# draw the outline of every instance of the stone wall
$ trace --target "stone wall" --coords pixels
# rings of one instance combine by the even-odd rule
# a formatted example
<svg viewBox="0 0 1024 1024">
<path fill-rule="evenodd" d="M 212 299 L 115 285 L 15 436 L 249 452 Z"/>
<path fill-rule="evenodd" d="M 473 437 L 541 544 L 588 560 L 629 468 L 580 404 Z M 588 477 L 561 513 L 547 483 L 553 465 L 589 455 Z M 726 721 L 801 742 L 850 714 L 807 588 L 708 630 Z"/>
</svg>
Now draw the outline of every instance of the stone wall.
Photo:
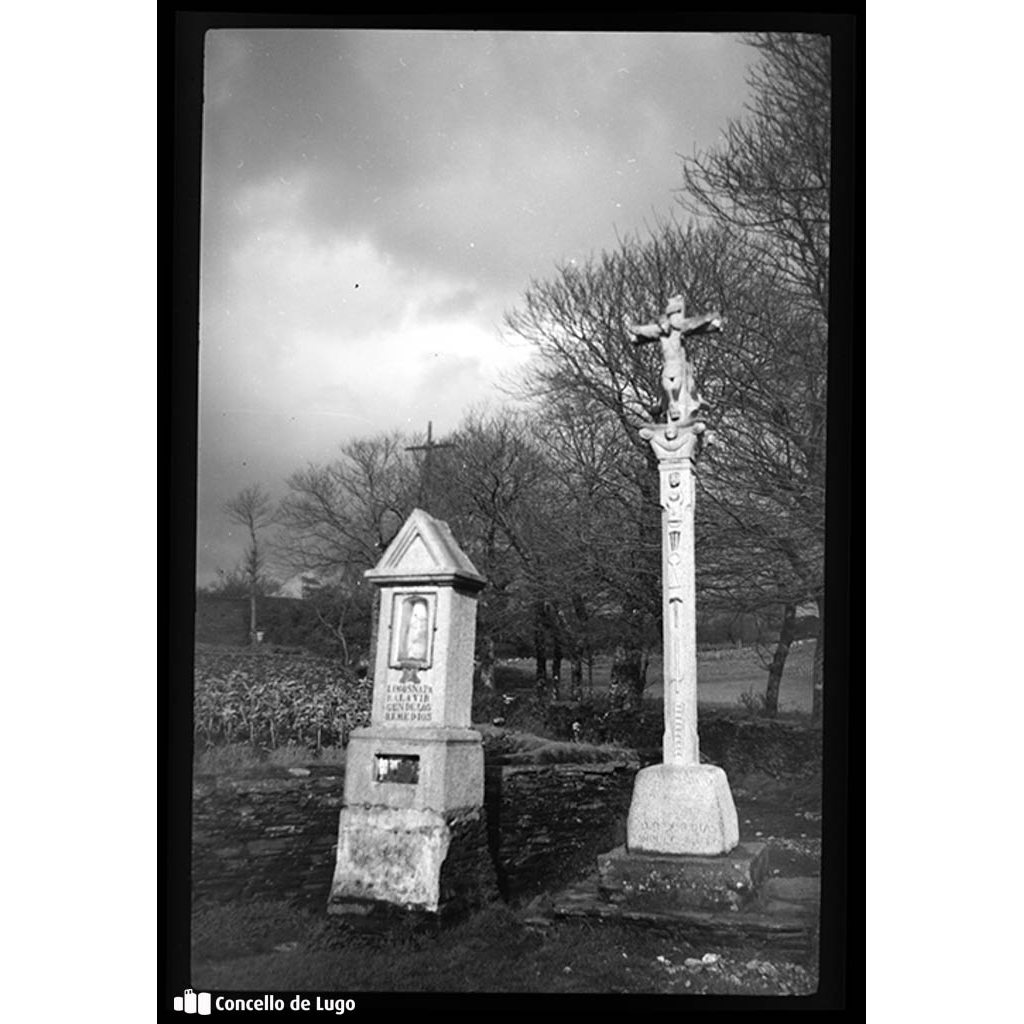
<svg viewBox="0 0 1024 1024">
<path fill-rule="evenodd" d="M 625 842 L 625 829 L 637 763 L 502 767 L 487 766 L 485 779 L 489 840 L 496 867 L 499 888 L 505 898 L 515 901 L 581 876 L 595 869 L 597 856 Z"/>
<path fill-rule="evenodd" d="M 339 811 L 343 803 L 343 767 L 313 766 L 301 769 L 268 768 L 241 776 L 196 776 L 193 788 L 193 895 L 197 900 L 285 899 L 313 907 L 325 908 L 334 866 Z M 597 855 L 623 843 L 636 763 L 513 767 L 487 766 L 485 804 L 488 838 L 502 895 L 514 901 L 583 875 L 595 868 Z"/>
<path fill-rule="evenodd" d="M 238 776 L 197 776 L 193 788 L 193 891 L 196 897 L 223 900 L 264 898 L 287 899 L 318 906 L 325 905 L 333 870 L 339 811 L 343 803 L 344 767 L 339 765 L 296 769 L 268 768 Z M 528 766 L 486 766 L 485 801 L 488 840 L 503 897 L 516 901 L 592 871 L 597 855 L 622 844 L 637 763 Z M 702 757 L 725 768 L 733 785 L 751 770 L 778 776 L 813 775 L 821 766 L 821 732 L 793 724 L 706 714 L 699 720 Z M 641 760 L 660 761 L 661 751 L 652 748 Z"/>
<path fill-rule="evenodd" d="M 219 900 L 288 899 L 303 904 L 325 904 L 333 871 L 339 812 L 343 804 L 344 771 L 341 766 L 294 769 L 266 769 L 243 776 L 196 776 L 193 786 L 193 842 L 192 887 L 194 898 Z"/>
<path fill-rule="evenodd" d="M 799 776 L 820 773 L 822 762 L 822 731 L 803 724 L 759 718 L 744 719 L 722 713 L 702 712 L 698 724 L 702 759 L 718 765 L 724 769 L 731 780 L 755 771 L 777 776 Z"/>
</svg>

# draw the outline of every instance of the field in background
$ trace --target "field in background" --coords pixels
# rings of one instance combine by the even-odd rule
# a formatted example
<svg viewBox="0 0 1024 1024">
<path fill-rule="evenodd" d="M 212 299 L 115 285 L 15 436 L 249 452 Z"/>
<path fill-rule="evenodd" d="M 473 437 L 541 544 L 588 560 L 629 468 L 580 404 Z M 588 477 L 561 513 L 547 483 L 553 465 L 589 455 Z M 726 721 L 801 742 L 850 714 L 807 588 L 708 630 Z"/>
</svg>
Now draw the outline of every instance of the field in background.
<svg viewBox="0 0 1024 1024">
<path fill-rule="evenodd" d="M 767 669 L 753 647 L 743 647 L 700 652 L 698 656 L 698 698 L 701 705 L 738 707 L 742 695 L 752 691 L 763 696 L 767 680 Z M 811 710 L 814 640 L 795 642 L 788 656 L 780 688 L 779 710 L 809 714 Z M 657 700 L 663 696 L 661 655 L 651 657 L 647 675 L 648 683 L 644 697 Z M 519 689 L 531 686 L 534 668 L 533 659 L 502 659 L 501 665 L 515 669 L 522 682 L 502 689 Z M 607 692 L 610 680 L 611 659 L 606 655 L 595 659 L 593 683 L 595 693 Z M 567 660 L 562 663 L 562 696 L 568 697 L 570 664 Z M 588 692 L 588 679 L 584 673 L 584 693 Z"/>
<path fill-rule="evenodd" d="M 194 709 L 196 740 L 200 747 L 232 748 L 244 743 L 259 749 L 287 751 L 292 745 L 305 748 L 343 747 L 352 728 L 369 723 L 371 680 L 357 678 L 337 660 L 260 646 L 256 648 L 196 647 Z M 477 687 L 474 697 L 474 722 L 507 721 L 511 728 L 559 739 L 585 739 L 600 743 L 617 740 L 636 746 L 645 744 L 648 730 L 642 716 L 624 719 L 611 713 L 606 701 L 611 673 L 611 658 L 605 655 L 595 661 L 592 688 L 585 674 L 581 705 L 566 719 L 566 701 L 571 699 L 568 661 L 563 661 L 558 703 L 550 703 L 551 690 L 537 703 L 533 661 L 526 659 L 499 660 L 495 670 L 496 693 Z M 698 699 L 702 707 L 749 714 L 756 711 L 765 691 L 767 672 L 761 653 L 750 647 L 702 651 L 698 658 Z M 814 641 L 793 646 L 781 683 L 779 714 L 802 716 L 810 713 Z M 649 664 L 645 697 L 647 710 L 659 713 L 663 694 L 660 656 Z M 512 694 L 525 698 L 511 708 L 499 695 Z M 569 735 L 573 716 L 579 717 L 580 735 Z M 229 756 L 227 748 L 217 756 Z"/>
</svg>

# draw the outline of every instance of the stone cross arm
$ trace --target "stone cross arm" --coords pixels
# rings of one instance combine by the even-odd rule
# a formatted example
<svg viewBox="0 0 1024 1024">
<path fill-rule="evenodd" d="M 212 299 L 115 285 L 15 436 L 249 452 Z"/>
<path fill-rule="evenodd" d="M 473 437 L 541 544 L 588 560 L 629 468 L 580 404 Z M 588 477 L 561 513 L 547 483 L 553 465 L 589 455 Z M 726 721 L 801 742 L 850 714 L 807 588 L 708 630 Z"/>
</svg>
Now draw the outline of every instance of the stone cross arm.
<svg viewBox="0 0 1024 1024">
<path fill-rule="evenodd" d="M 711 313 L 697 317 L 687 318 L 681 327 L 681 333 L 685 336 L 722 331 L 725 319 L 718 313 Z"/>
<path fill-rule="evenodd" d="M 674 324 L 654 323 L 639 325 L 630 325 L 627 329 L 628 335 L 635 346 L 659 340 L 677 329 L 682 336 L 688 336 L 722 331 L 725 320 L 719 313 L 711 313 L 701 316 L 688 318 Z"/>
<path fill-rule="evenodd" d="M 632 341 L 634 345 L 638 345 L 655 341 L 661 338 L 662 334 L 662 327 L 658 324 L 648 324 L 644 325 L 630 325 L 627 329 L 628 336 Z"/>
</svg>

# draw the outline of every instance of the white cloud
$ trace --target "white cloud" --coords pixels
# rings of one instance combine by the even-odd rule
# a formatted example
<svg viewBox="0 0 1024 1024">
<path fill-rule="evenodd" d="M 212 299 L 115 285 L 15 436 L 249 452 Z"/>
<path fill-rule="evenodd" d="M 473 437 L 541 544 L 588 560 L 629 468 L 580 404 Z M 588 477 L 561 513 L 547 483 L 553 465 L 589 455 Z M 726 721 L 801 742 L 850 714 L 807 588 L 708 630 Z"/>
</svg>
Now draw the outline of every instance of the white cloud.
<svg viewBox="0 0 1024 1024">
<path fill-rule="evenodd" d="M 339 444 L 348 438 L 396 429 L 421 433 L 431 419 L 437 433 L 455 428 L 467 408 L 493 399 L 500 374 L 522 361 L 526 353 L 503 343 L 496 329 L 505 298 L 481 292 L 475 283 L 446 273 L 413 272 L 363 238 L 320 241 L 288 228 L 283 214 L 279 222 L 249 235 L 225 259 L 227 268 L 209 275 L 201 310 L 200 385 L 200 578 L 207 580 L 215 567 L 233 565 L 235 544 L 217 511 L 244 483 L 261 482 L 280 495 L 284 477 L 307 462 L 334 459 Z M 267 198 L 253 196 L 254 206 Z"/>
</svg>

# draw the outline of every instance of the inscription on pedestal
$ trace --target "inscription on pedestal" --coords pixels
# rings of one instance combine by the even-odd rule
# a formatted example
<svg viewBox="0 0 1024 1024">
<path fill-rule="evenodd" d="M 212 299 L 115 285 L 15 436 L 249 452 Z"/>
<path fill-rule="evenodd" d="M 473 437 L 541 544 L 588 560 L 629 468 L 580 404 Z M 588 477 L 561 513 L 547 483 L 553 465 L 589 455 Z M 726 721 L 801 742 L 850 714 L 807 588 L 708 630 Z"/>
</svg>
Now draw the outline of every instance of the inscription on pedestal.
<svg viewBox="0 0 1024 1024">
<path fill-rule="evenodd" d="M 429 723 L 433 720 L 432 687 L 418 676 L 414 669 L 407 669 L 398 680 L 388 680 L 385 691 L 384 720 L 389 723 Z"/>
</svg>

